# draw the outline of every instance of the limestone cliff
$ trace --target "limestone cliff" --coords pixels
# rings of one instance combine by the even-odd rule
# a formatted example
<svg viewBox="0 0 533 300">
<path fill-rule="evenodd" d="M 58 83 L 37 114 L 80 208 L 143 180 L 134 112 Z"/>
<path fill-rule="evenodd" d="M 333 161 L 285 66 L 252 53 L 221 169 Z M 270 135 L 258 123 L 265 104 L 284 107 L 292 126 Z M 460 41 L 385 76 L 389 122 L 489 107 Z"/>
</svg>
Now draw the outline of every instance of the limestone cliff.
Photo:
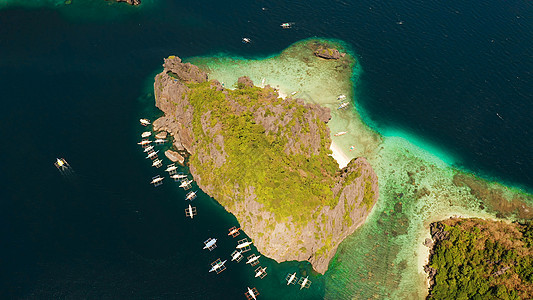
<svg viewBox="0 0 533 300">
<path fill-rule="evenodd" d="M 308 260 L 317 272 L 324 273 L 340 242 L 362 224 L 378 198 L 377 176 L 365 158 L 354 159 L 341 171 L 329 154 L 330 134 L 326 124 L 330 118 L 330 110 L 314 104 L 305 103 L 300 99 L 281 99 L 275 89 L 268 86 L 264 88 L 255 87 L 247 77 L 240 78 L 235 90 L 226 89 L 216 80 L 208 81 L 207 74 L 194 65 L 182 63 L 178 57 L 171 56 L 165 60 L 163 72 L 156 76 L 154 86 L 156 105 L 165 115 L 153 123 L 157 129 L 168 131 L 174 138 L 177 150 L 183 149 L 190 154 L 189 165 L 191 173 L 202 190 L 214 198 L 236 216 L 245 232 L 250 236 L 261 253 L 278 261 Z"/>
</svg>

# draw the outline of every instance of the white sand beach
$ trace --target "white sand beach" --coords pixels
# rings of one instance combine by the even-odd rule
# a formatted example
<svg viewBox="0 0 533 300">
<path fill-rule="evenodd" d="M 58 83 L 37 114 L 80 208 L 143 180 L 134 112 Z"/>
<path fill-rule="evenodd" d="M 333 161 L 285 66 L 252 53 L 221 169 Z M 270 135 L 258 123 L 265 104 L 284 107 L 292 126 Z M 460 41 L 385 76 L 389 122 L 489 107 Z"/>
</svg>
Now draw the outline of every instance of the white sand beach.
<svg viewBox="0 0 533 300">
<path fill-rule="evenodd" d="M 336 160 L 339 165 L 339 169 L 340 167 L 341 169 L 347 166 L 351 159 L 333 142 L 332 141 L 330 148 L 332 151 L 333 152 L 331 156 Z"/>
</svg>

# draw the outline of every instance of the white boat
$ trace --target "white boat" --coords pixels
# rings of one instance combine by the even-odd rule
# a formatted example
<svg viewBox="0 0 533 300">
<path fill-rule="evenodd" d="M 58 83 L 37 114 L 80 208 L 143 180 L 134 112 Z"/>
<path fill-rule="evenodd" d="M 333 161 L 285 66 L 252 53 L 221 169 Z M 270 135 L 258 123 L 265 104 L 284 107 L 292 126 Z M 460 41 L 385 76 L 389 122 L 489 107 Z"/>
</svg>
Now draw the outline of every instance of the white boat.
<svg viewBox="0 0 533 300">
<path fill-rule="evenodd" d="M 346 134 L 348 132 L 339 132 L 335 134 L 333 135 L 335 136 L 341 136 Z"/>
<path fill-rule="evenodd" d="M 261 268 L 262 267 L 258 267 L 255 271 L 255 275 L 256 279 L 258 277 L 263 278 L 267 275 L 266 271 L 267 267 Z"/>
<path fill-rule="evenodd" d="M 308 276 L 304 278 L 303 277 L 300 279 L 298 283 L 300 284 L 300 290 L 304 288 L 309 288 L 309 287 L 311 283 L 311 282 L 308 278 Z"/>
<path fill-rule="evenodd" d="M 186 216 L 191 218 L 192 220 L 193 218 L 197 213 L 196 207 L 193 207 L 189 204 L 188 208 L 185 209 L 185 212 Z"/>
<path fill-rule="evenodd" d="M 337 100 L 342 100 L 346 99 L 346 95 L 342 94 L 338 96 Z"/>
<path fill-rule="evenodd" d="M 349 104 L 349 102 L 342 102 L 337 109 L 342 109 L 346 108 Z"/>
<path fill-rule="evenodd" d="M 163 178 L 158 175 L 154 177 L 153 177 L 151 182 L 150 183 L 150 184 L 154 184 L 155 187 L 156 185 L 156 187 L 162 184 L 162 182 L 164 178 Z"/>
<path fill-rule="evenodd" d="M 243 39 L 242 37 L 242 42 L 245 43 L 250 43 L 251 41 L 251 39 L 246 37 L 244 37 Z"/>
<path fill-rule="evenodd" d="M 247 291 L 246 291 L 245 295 L 247 299 L 248 300 L 257 300 L 257 297 L 259 294 L 256 288 L 255 287 L 253 288 L 247 287 Z"/>
<path fill-rule="evenodd" d="M 204 242 L 205 246 L 204 245 L 203 249 L 209 249 L 211 251 L 218 246 L 216 246 L 217 239 L 215 238 L 210 238 Z"/>
<path fill-rule="evenodd" d="M 162 161 L 159 159 L 157 159 L 153 161 L 152 166 L 156 167 L 158 168 L 162 166 Z"/>
<path fill-rule="evenodd" d="M 149 146 L 145 148 L 144 151 L 144 152 L 148 152 L 152 151 L 154 147 L 153 146 Z"/>
<path fill-rule="evenodd" d="M 234 226 L 235 227 L 230 228 L 229 231 L 228 236 L 236 237 L 237 236 L 240 234 L 239 230 L 241 229 L 239 228 L 238 228 Z"/>
<path fill-rule="evenodd" d="M 151 124 L 150 120 L 142 118 L 142 119 L 139 120 L 141 125 L 146 126 Z"/>
<path fill-rule="evenodd" d="M 235 261 L 240 262 L 242 260 L 243 256 L 240 251 L 236 250 L 231 254 L 231 261 Z"/>
<path fill-rule="evenodd" d="M 250 264 L 250 265 L 254 266 L 259 263 L 258 259 L 260 258 L 260 255 L 252 255 L 248 257 L 246 264 Z"/>
<path fill-rule="evenodd" d="M 146 158 L 148 159 L 149 158 L 151 159 L 157 156 L 157 154 L 159 151 L 158 149 L 157 151 L 153 151 L 148 154 Z"/>
<path fill-rule="evenodd" d="M 166 140 L 164 139 L 156 139 L 154 142 L 157 144 L 162 144 L 166 142 Z"/>
<path fill-rule="evenodd" d="M 148 131 L 144 132 L 141 134 L 142 139 L 143 138 L 146 138 L 150 136 L 151 136 L 152 133 Z"/>
<path fill-rule="evenodd" d="M 186 179 L 182 181 L 179 187 L 185 188 L 186 187 L 190 185 L 193 181 L 194 180 L 188 180 Z"/>
<path fill-rule="evenodd" d="M 285 29 L 291 28 L 291 27 L 293 23 L 282 23 L 280 26 Z"/>
<path fill-rule="evenodd" d="M 297 283 L 296 282 L 296 272 L 295 272 L 292 274 L 289 273 L 286 278 L 287 284 L 288 285 Z"/>
<path fill-rule="evenodd" d="M 187 178 L 187 175 L 183 174 L 175 174 L 170 176 L 172 177 L 170 178 L 176 179 L 180 179 Z"/>
<path fill-rule="evenodd" d="M 169 165 L 165 171 L 168 172 L 172 172 L 176 170 L 178 168 L 173 164 L 171 165 Z"/>
<path fill-rule="evenodd" d="M 190 192 L 189 192 L 186 196 L 185 200 L 189 200 L 191 201 L 195 199 L 196 197 L 196 192 L 192 191 Z"/>
<path fill-rule="evenodd" d="M 209 271 L 209 272 L 213 272 L 213 271 L 217 273 L 218 274 L 226 269 L 227 268 L 223 265 L 225 264 L 227 260 L 223 261 L 222 261 L 219 259 L 218 259 L 210 265 L 212 265 L 212 267 Z"/>
</svg>

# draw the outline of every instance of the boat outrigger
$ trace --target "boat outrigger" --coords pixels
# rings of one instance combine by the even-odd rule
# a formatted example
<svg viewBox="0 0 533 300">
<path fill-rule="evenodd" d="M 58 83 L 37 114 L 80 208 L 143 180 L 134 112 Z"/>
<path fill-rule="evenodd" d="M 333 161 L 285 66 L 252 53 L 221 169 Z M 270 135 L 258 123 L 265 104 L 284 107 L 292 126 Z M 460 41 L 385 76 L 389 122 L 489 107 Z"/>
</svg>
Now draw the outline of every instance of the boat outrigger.
<svg viewBox="0 0 533 300">
<path fill-rule="evenodd" d="M 302 277 L 298 282 L 298 283 L 300 286 L 300 290 L 304 288 L 309 288 L 311 284 L 311 282 L 312 281 L 308 280 L 308 275 L 306 278 Z"/>
<path fill-rule="evenodd" d="M 232 252 L 231 257 L 232 258 L 231 261 L 233 261 L 240 262 L 244 256 L 243 256 L 241 252 L 237 250 L 236 250 Z"/>
<path fill-rule="evenodd" d="M 60 170 L 62 170 L 70 168 L 70 166 L 67 161 L 63 158 L 56 158 L 56 162 L 54 162 L 54 165 Z"/>
<path fill-rule="evenodd" d="M 235 227 L 230 228 L 229 231 L 228 236 L 236 237 L 237 236 L 240 234 L 240 228 L 238 228 L 234 226 Z"/>
<path fill-rule="evenodd" d="M 227 268 L 223 265 L 225 264 L 227 260 L 223 261 L 219 260 L 221 259 L 219 257 L 217 260 L 212 263 L 211 264 L 212 268 L 208 271 L 211 272 L 215 271 L 218 275 L 219 274 Z"/>
<path fill-rule="evenodd" d="M 160 168 L 162 165 L 162 161 L 159 159 L 157 159 L 153 161 L 152 166 L 157 167 L 155 168 Z"/>
<path fill-rule="evenodd" d="M 190 191 L 186 196 L 185 200 L 187 200 L 191 201 L 195 199 L 196 197 L 196 192 L 192 191 Z"/>
<path fill-rule="evenodd" d="M 150 184 L 154 184 L 155 188 L 156 187 L 162 184 L 164 182 L 162 182 L 164 178 L 159 176 L 159 175 L 153 177 L 151 182 L 150 183 Z"/>
<path fill-rule="evenodd" d="M 193 181 L 194 180 L 183 179 L 180 184 L 179 187 L 184 188 L 186 190 L 190 188 L 191 188 L 191 184 Z"/>
<path fill-rule="evenodd" d="M 210 238 L 205 241 L 204 240 L 205 247 L 204 245 L 203 249 L 209 249 L 211 251 L 217 247 L 216 243 L 217 241 L 217 239 L 215 238 Z"/>
<path fill-rule="evenodd" d="M 176 181 L 178 181 L 182 179 L 187 178 L 187 175 L 186 175 L 182 173 L 176 173 L 178 174 L 174 174 L 169 177 L 173 178 Z"/>
<path fill-rule="evenodd" d="M 250 246 L 252 243 L 250 240 L 249 242 L 247 238 L 245 238 L 238 241 L 238 246 L 237 244 L 236 249 L 240 250 L 241 252 L 245 252 L 251 250 Z"/>
<path fill-rule="evenodd" d="M 268 268 L 266 267 L 262 268 L 259 266 L 255 271 L 255 275 L 256 279 L 258 277 L 262 279 L 263 278 L 267 275 L 266 269 Z"/>
<path fill-rule="evenodd" d="M 294 284 L 296 283 L 296 272 L 295 272 L 292 274 L 289 273 L 286 277 L 287 285 Z"/>
<path fill-rule="evenodd" d="M 247 299 L 248 300 L 257 300 L 257 295 L 258 297 L 259 293 L 255 287 L 253 288 L 247 287 L 247 291 L 246 291 L 245 295 Z"/>
<path fill-rule="evenodd" d="M 260 255 L 257 255 L 254 254 L 250 255 L 247 259 L 246 265 L 247 264 L 251 264 L 249 265 L 254 266 L 258 264 L 259 262 Z"/>
<path fill-rule="evenodd" d="M 347 102 L 342 102 L 338 107 L 337 109 L 344 109 L 351 103 Z"/>
<path fill-rule="evenodd" d="M 185 213 L 186 217 L 190 217 L 192 220 L 194 216 L 198 214 L 197 213 L 196 207 L 193 207 L 189 204 L 188 208 L 185 209 Z"/>
</svg>

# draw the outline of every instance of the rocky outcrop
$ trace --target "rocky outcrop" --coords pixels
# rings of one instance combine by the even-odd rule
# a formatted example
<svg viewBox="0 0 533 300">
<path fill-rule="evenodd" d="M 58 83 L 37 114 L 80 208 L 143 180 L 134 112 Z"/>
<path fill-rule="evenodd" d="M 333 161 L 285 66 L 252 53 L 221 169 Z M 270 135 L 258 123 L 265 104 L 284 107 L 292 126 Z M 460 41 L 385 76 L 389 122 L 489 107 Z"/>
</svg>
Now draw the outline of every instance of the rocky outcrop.
<svg viewBox="0 0 533 300">
<path fill-rule="evenodd" d="M 314 51 L 315 56 L 326 59 L 338 59 L 345 56 L 345 53 L 342 53 L 338 50 L 334 48 L 319 47 L 315 52 Z"/>
<path fill-rule="evenodd" d="M 177 162 L 183 165 L 185 160 L 185 158 L 178 152 L 171 150 L 166 150 L 165 152 L 165 156 L 170 160 L 173 162 Z"/>
<path fill-rule="evenodd" d="M 282 218 L 260 201 L 257 186 L 227 186 L 232 178 L 224 178 L 219 174 L 213 179 L 201 169 L 197 168 L 198 163 L 213 166 L 215 173 L 226 165 L 228 157 L 224 137 L 221 133 L 223 125 L 213 121 L 212 115 L 221 113 L 217 111 L 204 110 L 210 104 L 205 102 L 202 108 L 204 112 L 200 114 L 196 112 L 193 103 L 191 83 L 206 83 L 207 74 L 191 64 L 184 64 L 178 57 L 169 57 L 164 64 L 164 70 L 155 77 L 154 90 L 157 107 L 166 114 L 154 122 L 154 130 L 163 130 L 171 134 L 183 149 L 196 158 L 196 162 L 189 162 L 190 171 L 201 189 L 224 205 L 227 210 L 235 215 L 244 231 L 253 239 L 255 245 L 261 253 L 279 262 L 292 260 L 309 261 L 317 272 L 324 273 L 340 242 L 362 224 L 379 196 L 377 177 L 370 165 L 364 158 L 353 159 L 344 169 L 337 171 L 330 179 L 328 174 L 323 174 L 331 183 L 332 205 L 317 205 L 312 214 L 296 220 L 291 216 Z M 262 126 L 265 135 L 278 138 L 285 141 L 283 153 L 297 157 L 327 157 L 322 151 L 329 148 L 329 130 L 324 124 L 330 120 L 329 109 L 295 99 L 277 100 L 279 96 L 275 90 L 268 86 L 262 89 L 255 87 L 249 78 L 241 77 L 236 85 L 256 90 L 264 100 L 257 106 L 250 105 L 247 99 L 233 99 L 218 81 L 209 81 L 209 91 L 218 91 L 217 96 L 225 95 L 227 103 L 233 114 L 240 115 L 249 115 L 254 124 Z M 299 173 L 301 177 L 316 178 L 317 187 L 322 186 L 321 177 L 307 172 L 303 169 L 291 170 Z M 284 105 L 280 101 L 290 101 L 290 105 Z M 225 194 L 221 195 L 221 190 L 226 190 Z"/>
</svg>

